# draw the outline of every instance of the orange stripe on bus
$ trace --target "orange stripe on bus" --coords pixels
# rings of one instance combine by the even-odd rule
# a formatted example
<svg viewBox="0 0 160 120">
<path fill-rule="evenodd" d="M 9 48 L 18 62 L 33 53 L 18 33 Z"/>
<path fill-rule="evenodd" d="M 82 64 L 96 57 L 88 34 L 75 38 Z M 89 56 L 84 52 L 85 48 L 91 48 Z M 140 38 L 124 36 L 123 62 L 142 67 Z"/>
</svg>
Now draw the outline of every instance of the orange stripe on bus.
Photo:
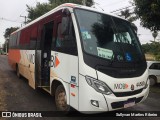
<svg viewBox="0 0 160 120">
<path fill-rule="evenodd" d="M 58 58 L 59 57 L 56 57 L 55 62 L 55 67 L 57 67 L 60 63 L 60 62 Z"/>
<path fill-rule="evenodd" d="M 21 58 L 20 51 L 21 50 L 9 50 L 9 56 L 8 54 L 9 60 L 15 61 L 13 62 L 19 63 Z"/>
</svg>

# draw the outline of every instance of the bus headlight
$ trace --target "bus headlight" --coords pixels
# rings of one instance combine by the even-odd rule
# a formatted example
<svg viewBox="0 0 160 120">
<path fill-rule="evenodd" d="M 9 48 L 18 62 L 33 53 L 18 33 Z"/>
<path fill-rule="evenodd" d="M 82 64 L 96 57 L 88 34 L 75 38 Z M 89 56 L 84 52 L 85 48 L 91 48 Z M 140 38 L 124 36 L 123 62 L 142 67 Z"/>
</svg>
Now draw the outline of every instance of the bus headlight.
<svg viewBox="0 0 160 120">
<path fill-rule="evenodd" d="M 96 91 L 101 93 L 104 94 L 108 95 L 112 94 L 112 92 L 109 88 L 104 82 L 100 81 L 88 76 L 86 76 L 86 80 L 88 84 L 96 90 Z"/>
</svg>

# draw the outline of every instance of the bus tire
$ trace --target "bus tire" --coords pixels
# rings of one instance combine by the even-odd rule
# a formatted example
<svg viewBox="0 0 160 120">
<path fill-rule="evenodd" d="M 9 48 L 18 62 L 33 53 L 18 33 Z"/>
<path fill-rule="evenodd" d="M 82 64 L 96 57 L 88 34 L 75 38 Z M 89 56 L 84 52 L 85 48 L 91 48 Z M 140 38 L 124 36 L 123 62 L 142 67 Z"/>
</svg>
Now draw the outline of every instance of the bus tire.
<svg viewBox="0 0 160 120">
<path fill-rule="evenodd" d="M 21 78 L 21 74 L 20 74 L 18 65 L 16 65 L 16 74 L 18 78 Z"/>
<path fill-rule="evenodd" d="M 62 111 L 65 113 L 63 114 L 68 114 L 70 110 L 70 107 L 67 103 L 66 91 L 65 90 L 63 86 L 64 85 L 60 85 L 56 88 L 55 95 L 55 100 L 56 108 L 58 111 Z"/>
</svg>

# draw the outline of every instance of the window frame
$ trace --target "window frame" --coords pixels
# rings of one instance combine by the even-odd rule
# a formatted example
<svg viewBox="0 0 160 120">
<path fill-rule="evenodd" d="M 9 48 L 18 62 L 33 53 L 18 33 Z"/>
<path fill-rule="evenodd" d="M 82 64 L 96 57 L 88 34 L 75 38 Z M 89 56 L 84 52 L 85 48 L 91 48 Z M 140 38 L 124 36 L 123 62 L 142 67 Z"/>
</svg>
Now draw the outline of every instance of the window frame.
<svg viewBox="0 0 160 120">
<path fill-rule="evenodd" d="M 68 39 L 65 40 L 71 39 L 70 38 L 71 36 L 70 35 L 74 36 L 74 38 L 72 42 L 73 42 L 75 46 L 72 47 L 68 46 L 70 47 L 64 46 L 62 45 L 61 47 L 57 47 L 56 45 L 58 38 L 57 40 L 58 36 L 58 31 L 62 31 L 57 29 L 59 29 L 59 24 L 62 24 L 62 19 L 63 15 L 62 15 L 63 13 L 61 12 L 61 15 L 58 14 L 55 21 L 57 22 L 55 22 L 56 26 L 55 24 L 56 29 L 55 27 L 56 33 L 54 36 L 54 40 L 55 39 L 53 43 L 54 44 L 52 49 L 55 51 L 71 55 L 78 56 L 78 49 L 77 45 L 76 36 L 74 25 L 73 22 L 71 14 L 69 17 L 70 17 L 69 20 L 70 18 L 69 32 L 72 31 L 70 32 L 74 31 L 72 32 L 74 33 L 67 35 Z M 65 39 L 65 35 L 61 35 L 64 37 L 64 41 Z M 74 29 L 73 31 L 72 29 L 73 29 Z"/>
<path fill-rule="evenodd" d="M 154 70 L 160 70 L 160 63 L 152 63 L 149 68 L 149 69 Z M 155 68 L 155 65 L 157 65 L 157 68 Z"/>
</svg>

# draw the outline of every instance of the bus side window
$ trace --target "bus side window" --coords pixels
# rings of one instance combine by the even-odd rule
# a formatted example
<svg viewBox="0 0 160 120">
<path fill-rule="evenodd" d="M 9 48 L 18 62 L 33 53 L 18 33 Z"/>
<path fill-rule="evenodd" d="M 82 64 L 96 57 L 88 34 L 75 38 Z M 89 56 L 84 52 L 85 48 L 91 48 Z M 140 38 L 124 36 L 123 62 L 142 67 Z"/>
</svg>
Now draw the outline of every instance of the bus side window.
<svg viewBox="0 0 160 120">
<path fill-rule="evenodd" d="M 76 40 L 75 35 L 75 33 L 72 21 L 69 22 L 68 32 L 69 30 L 68 34 L 62 34 L 62 23 L 58 23 L 57 29 L 56 42 L 55 40 L 56 46 L 56 51 L 68 54 L 74 55 L 78 55 L 77 48 Z"/>
<path fill-rule="evenodd" d="M 58 23 L 57 34 L 56 43 L 56 47 L 62 47 L 62 44 L 63 38 L 61 34 L 61 23 Z"/>
</svg>

